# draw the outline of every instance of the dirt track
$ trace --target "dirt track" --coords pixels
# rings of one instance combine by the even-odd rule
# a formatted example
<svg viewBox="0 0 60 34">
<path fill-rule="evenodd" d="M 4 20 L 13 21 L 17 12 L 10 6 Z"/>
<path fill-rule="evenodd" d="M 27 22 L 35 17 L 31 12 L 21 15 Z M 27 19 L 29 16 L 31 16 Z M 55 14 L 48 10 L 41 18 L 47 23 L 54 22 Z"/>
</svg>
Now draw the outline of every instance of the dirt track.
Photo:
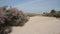
<svg viewBox="0 0 60 34">
<path fill-rule="evenodd" d="M 13 27 L 13 32 L 10 34 L 60 34 L 60 20 L 57 19 L 52 17 L 48 17 L 38 16 L 34 16 L 36 17 L 31 17 L 29 21 L 24 25 L 26 26 L 20 27 Z"/>
</svg>

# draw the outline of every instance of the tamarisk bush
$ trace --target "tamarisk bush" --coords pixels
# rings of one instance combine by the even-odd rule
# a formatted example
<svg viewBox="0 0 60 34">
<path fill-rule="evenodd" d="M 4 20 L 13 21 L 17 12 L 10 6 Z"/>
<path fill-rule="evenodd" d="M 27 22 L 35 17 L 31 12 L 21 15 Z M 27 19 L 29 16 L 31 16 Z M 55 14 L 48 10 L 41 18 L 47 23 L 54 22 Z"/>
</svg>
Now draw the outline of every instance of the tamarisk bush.
<svg viewBox="0 0 60 34">
<path fill-rule="evenodd" d="M 27 14 L 26 16 L 22 11 L 17 10 L 19 9 L 13 8 L 9 8 L 8 10 L 7 6 L 3 6 L 5 7 L 0 7 L 0 31 L 3 30 L 3 28 L 7 27 L 6 28 L 13 26 L 23 26 L 28 20 Z M 2 32 L 0 32 L 0 33 L 1 33 Z"/>
</svg>

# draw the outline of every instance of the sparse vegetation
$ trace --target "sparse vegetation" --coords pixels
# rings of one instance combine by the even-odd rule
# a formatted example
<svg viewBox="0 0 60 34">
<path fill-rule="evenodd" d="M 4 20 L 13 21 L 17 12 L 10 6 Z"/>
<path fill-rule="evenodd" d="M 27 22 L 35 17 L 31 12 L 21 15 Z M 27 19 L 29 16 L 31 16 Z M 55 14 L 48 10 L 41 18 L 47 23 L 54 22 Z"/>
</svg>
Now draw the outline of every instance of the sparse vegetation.
<svg viewBox="0 0 60 34">
<path fill-rule="evenodd" d="M 40 16 L 40 14 L 33 13 L 30 13 L 26 15 L 30 17 L 36 16 Z"/>
</svg>

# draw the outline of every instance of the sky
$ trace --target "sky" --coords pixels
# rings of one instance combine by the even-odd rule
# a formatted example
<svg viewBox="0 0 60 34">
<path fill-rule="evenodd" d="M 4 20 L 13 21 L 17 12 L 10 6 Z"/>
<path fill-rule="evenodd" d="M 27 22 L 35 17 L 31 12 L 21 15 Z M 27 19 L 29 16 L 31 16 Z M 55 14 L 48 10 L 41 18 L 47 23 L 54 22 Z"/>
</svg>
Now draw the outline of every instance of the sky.
<svg viewBox="0 0 60 34">
<path fill-rule="evenodd" d="M 60 11 L 60 0 L 0 0 L 0 7 L 3 6 L 11 6 L 23 11 L 23 12 L 32 13 L 38 13 L 49 12 L 53 9 L 58 10 L 56 11 Z"/>
</svg>

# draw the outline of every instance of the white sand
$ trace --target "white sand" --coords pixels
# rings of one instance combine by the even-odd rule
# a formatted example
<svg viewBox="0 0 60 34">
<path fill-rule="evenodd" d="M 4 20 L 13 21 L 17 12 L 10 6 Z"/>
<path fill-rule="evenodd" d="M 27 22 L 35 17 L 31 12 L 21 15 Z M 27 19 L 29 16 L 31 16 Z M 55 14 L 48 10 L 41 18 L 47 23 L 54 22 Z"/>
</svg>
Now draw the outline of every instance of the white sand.
<svg viewBox="0 0 60 34">
<path fill-rule="evenodd" d="M 48 17 L 38 16 L 34 16 L 36 17 L 31 17 L 29 21 L 24 25 L 26 26 L 20 27 L 13 27 L 13 32 L 10 34 L 60 34 L 60 20 L 57 19 L 52 17 Z"/>
</svg>

